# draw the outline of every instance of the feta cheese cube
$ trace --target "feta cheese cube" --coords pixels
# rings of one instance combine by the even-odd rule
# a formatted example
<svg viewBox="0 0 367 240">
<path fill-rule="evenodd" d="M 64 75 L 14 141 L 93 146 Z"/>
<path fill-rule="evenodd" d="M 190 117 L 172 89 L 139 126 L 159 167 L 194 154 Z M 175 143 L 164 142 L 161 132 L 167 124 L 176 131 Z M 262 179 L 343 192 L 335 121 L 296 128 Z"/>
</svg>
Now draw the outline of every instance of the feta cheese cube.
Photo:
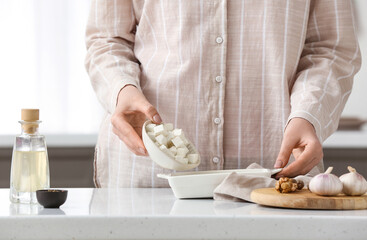
<svg viewBox="0 0 367 240">
<path fill-rule="evenodd" d="M 146 130 L 149 132 L 153 132 L 154 131 L 154 127 L 156 127 L 156 124 L 151 123 L 146 125 Z"/>
<path fill-rule="evenodd" d="M 175 137 L 172 132 L 168 132 L 167 137 L 166 135 L 167 141 L 167 147 L 169 148 L 173 146 L 172 139 Z"/>
<path fill-rule="evenodd" d="M 174 129 L 173 132 L 174 135 L 177 136 L 184 136 L 182 129 Z"/>
<path fill-rule="evenodd" d="M 173 153 L 164 145 L 161 145 L 159 148 L 165 153 L 171 157 L 175 157 Z"/>
<path fill-rule="evenodd" d="M 198 162 L 199 158 L 199 155 L 197 154 L 189 154 L 187 155 L 188 161 L 190 164 L 194 164 Z"/>
<path fill-rule="evenodd" d="M 168 124 L 164 124 L 164 127 L 166 131 L 172 131 L 173 129 L 173 124 L 171 123 L 166 123 Z"/>
<path fill-rule="evenodd" d="M 153 132 L 147 132 L 147 134 L 150 138 L 152 141 L 156 141 L 155 136 Z"/>
<path fill-rule="evenodd" d="M 181 147 L 185 145 L 181 138 L 178 136 L 177 136 L 171 140 L 175 147 L 177 148 Z"/>
<path fill-rule="evenodd" d="M 170 156 L 170 157 L 175 158 L 175 155 L 170 151 L 168 149 L 166 153 Z"/>
<path fill-rule="evenodd" d="M 188 159 L 183 157 L 184 156 L 177 156 L 176 155 L 175 160 L 181 163 L 186 164 L 188 163 Z"/>
<path fill-rule="evenodd" d="M 167 150 L 167 147 L 165 145 L 161 145 L 159 148 L 163 151 Z"/>
<path fill-rule="evenodd" d="M 173 146 L 168 149 L 175 155 L 177 154 L 177 148 L 174 146 Z"/>
<path fill-rule="evenodd" d="M 157 136 L 156 135 L 156 140 L 159 144 L 163 145 L 167 145 L 167 138 L 161 134 Z"/>
<path fill-rule="evenodd" d="M 170 130 L 166 136 L 168 141 L 173 139 L 175 137 L 173 133 L 172 133 Z"/>
<path fill-rule="evenodd" d="M 177 148 L 177 156 L 181 156 L 185 157 L 186 155 L 189 151 L 186 146 L 181 147 Z"/>
<path fill-rule="evenodd" d="M 155 136 L 157 136 L 163 132 L 164 130 L 164 125 L 162 124 L 155 126 L 153 131 L 154 131 Z"/>
</svg>

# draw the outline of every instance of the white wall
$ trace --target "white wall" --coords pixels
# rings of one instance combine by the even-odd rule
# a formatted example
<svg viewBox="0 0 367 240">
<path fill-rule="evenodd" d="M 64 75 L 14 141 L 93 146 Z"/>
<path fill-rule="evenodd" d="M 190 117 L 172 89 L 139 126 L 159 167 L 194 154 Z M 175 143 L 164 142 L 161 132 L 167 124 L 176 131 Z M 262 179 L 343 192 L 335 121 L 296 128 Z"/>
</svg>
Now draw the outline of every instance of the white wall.
<svg viewBox="0 0 367 240">
<path fill-rule="evenodd" d="M 367 8 L 367 0 L 354 0 L 355 6 L 357 10 L 358 27 L 358 31 L 360 48 L 362 56 L 362 65 L 361 69 L 357 75 L 356 75 L 352 92 L 343 113 L 343 116 L 356 116 L 362 118 L 367 119 L 367 16 L 366 12 Z"/>
<path fill-rule="evenodd" d="M 103 109 L 97 100 L 84 66 L 84 61 L 86 53 L 85 38 L 85 28 L 89 11 L 89 0 L 12 0 L 4 1 L 0 0 L 0 27 L 1 31 L 0 44 L 0 108 L 3 115 L 0 121 L 0 144 L 5 135 L 15 136 L 20 130 L 20 108 L 40 108 L 40 118 L 43 122 L 40 126 L 40 132 L 44 134 L 97 134 L 103 114 Z"/>
</svg>

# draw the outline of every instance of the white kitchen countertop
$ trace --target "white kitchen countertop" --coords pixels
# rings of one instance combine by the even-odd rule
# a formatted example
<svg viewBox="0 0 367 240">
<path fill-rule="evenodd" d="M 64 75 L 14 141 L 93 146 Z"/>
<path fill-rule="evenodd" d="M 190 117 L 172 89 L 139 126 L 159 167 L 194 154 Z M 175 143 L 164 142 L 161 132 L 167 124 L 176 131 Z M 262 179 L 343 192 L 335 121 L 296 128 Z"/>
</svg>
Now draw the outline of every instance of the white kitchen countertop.
<svg viewBox="0 0 367 240">
<path fill-rule="evenodd" d="M 67 202 L 58 209 L 44 209 L 36 205 L 29 205 L 11 204 L 8 199 L 9 189 L 0 189 L 0 239 L 283 239 L 366 239 L 367 233 L 367 210 L 339 211 L 296 210 L 264 207 L 252 203 L 215 201 L 211 199 L 181 200 L 176 199 L 170 189 L 69 189 Z"/>
</svg>

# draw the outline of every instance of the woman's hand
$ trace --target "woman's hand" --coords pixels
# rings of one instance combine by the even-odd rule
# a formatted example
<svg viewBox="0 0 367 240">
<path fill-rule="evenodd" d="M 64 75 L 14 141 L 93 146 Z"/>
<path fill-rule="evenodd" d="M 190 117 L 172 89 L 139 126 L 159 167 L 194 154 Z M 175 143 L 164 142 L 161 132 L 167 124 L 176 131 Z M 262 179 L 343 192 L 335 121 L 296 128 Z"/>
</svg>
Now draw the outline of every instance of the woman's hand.
<svg viewBox="0 0 367 240">
<path fill-rule="evenodd" d="M 293 118 L 288 124 L 286 128 L 278 157 L 274 166 L 275 168 L 279 168 L 283 167 L 284 169 L 275 176 L 277 179 L 282 176 L 289 177 L 294 177 L 300 175 L 304 175 L 308 173 L 311 169 L 319 163 L 323 156 L 322 146 L 318 139 L 312 124 L 306 120 L 301 118 Z M 295 161 L 285 168 L 290 158 L 291 152 L 295 158 Z"/>
<path fill-rule="evenodd" d="M 142 140 L 142 127 L 147 118 L 153 121 L 154 123 L 159 124 L 162 122 L 161 118 L 157 111 L 147 100 L 141 91 L 136 88 L 137 87 L 130 85 L 126 85 L 120 92 L 118 96 L 117 105 L 115 110 L 111 118 L 111 122 L 113 126 L 113 131 L 126 145 L 134 154 L 144 156 L 148 155 Z"/>
</svg>

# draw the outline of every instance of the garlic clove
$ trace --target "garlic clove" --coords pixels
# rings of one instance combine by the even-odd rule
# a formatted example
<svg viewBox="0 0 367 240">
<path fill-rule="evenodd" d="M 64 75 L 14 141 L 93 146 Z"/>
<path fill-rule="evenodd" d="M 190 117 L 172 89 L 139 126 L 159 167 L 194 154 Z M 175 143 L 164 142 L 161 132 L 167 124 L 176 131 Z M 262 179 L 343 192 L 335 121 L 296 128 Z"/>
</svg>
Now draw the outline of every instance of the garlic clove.
<svg viewBox="0 0 367 240">
<path fill-rule="evenodd" d="M 339 178 L 335 175 L 331 173 L 333 169 L 333 167 L 329 167 L 325 172 L 326 173 L 321 173 L 312 178 L 310 182 L 308 187 L 310 191 L 316 194 L 324 196 L 332 196 L 341 193 L 342 189 L 343 189 L 343 185 Z"/>
<path fill-rule="evenodd" d="M 349 173 L 347 173 L 343 175 L 339 178 L 343 184 L 343 190 L 342 190 L 345 195 L 354 196 L 358 196 L 362 195 L 367 192 L 367 183 L 366 179 L 353 168 L 350 166 L 348 166 Z"/>
</svg>

